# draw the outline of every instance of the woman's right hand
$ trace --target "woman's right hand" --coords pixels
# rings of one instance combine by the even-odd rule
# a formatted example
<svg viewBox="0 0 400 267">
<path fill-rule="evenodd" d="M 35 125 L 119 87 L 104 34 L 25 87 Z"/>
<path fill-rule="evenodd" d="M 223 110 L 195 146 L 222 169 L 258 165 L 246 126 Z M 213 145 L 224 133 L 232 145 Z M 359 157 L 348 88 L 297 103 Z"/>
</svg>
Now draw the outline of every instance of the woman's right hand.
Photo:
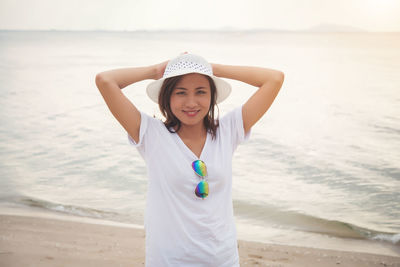
<svg viewBox="0 0 400 267">
<path fill-rule="evenodd" d="M 165 69 L 169 61 L 169 60 L 166 61 L 155 65 L 156 71 L 156 76 L 153 78 L 156 80 L 161 79 L 165 71 Z M 188 52 L 186 51 L 182 53 L 179 55 L 188 54 Z"/>
<path fill-rule="evenodd" d="M 166 67 L 169 61 L 168 59 L 167 61 L 165 61 L 161 63 L 155 65 L 156 73 L 154 79 L 157 80 L 161 78 L 162 78 L 163 75 Z"/>
</svg>

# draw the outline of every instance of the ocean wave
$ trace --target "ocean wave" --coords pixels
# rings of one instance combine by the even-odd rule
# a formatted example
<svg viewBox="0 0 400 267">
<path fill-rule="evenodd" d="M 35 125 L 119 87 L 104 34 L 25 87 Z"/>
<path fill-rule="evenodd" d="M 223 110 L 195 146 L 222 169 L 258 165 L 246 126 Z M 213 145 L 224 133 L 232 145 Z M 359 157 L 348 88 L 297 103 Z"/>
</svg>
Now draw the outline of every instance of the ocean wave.
<svg viewBox="0 0 400 267">
<path fill-rule="evenodd" d="M 4 197 L 0 198 L 0 201 L 3 202 L 14 204 L 46 210 L 66 214 L 77 216 L 99 219 L 107 220 L 124 223 L 128 223 L 139 224 L 130 215 L 117 212 L 97 209 L 73 205 L 62 204 L 49 201 L 28 196 L 9 196 L 5 198 Z"/>
<path fill-rule="evenodd" d="M 292 229 L 305 232 L 309 232 L 343 238 L 366 239 L 376 241 L 381 241 L 388 242 L 395 245 L 400 245 L 400 233 L 393 233 L 370 229 L 346 222 L 338 220 L 330 220 L 294 211 L 283 210 L 271 205 L 264 205 L 238 200 L 234 200 L 235 215 L 249 219 L 255 223 L 280 228 L 286 227 Z"/>
</svg>

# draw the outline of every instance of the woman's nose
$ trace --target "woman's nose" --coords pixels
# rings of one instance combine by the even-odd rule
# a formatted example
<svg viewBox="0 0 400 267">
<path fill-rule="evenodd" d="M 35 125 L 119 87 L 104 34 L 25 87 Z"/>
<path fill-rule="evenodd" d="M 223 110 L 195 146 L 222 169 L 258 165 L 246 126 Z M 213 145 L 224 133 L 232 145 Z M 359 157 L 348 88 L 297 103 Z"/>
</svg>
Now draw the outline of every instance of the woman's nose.
<svg viewBox="0 0 400 267">
<path fill-rule="evenodd" d="M 197 103 L 195 95 L 188 95 L 187 99 L 186 104 L 188 107 L 196 106 L 197 104 Z"/>
</svg>

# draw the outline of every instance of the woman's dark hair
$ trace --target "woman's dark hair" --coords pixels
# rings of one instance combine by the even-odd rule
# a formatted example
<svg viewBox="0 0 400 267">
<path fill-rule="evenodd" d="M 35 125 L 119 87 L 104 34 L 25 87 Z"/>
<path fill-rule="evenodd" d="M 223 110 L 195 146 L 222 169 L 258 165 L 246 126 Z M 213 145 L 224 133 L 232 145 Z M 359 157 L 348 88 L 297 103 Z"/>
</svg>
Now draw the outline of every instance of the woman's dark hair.
<svg viewBox="0 0 400 267">
<path fill-rule="evenodd" d="M 174 133 L 178 132 L 181 127 L 181 123 L 177 117 L 172 113 L 170 105 L 170 99 L 173 91 L 177 83 L 182 79 L 183 75 L 179 75 L 181 76 L 177 76 L 165 79 L 161 87 L 158 100 L 160 110 L 162 114 L 166 119 L 164 123 L 169 132 Z M 207 132 L 211 133 L 213 139 L 215 139 L 217 129 L 219 125 L 219 121 L 215 120 L 214 113 L 214 107 L 218 105 L 216 105 L 217 93 L 215 84 L 212 78 L 206 75 L 204 75 L 208 80 L 210 85 L 211 93 L 211 100 L 209 110 L 203 121 L 205 127 Z M 174 129 L 175 125 L 177 127 L 176 132 Z"/>
</svg>

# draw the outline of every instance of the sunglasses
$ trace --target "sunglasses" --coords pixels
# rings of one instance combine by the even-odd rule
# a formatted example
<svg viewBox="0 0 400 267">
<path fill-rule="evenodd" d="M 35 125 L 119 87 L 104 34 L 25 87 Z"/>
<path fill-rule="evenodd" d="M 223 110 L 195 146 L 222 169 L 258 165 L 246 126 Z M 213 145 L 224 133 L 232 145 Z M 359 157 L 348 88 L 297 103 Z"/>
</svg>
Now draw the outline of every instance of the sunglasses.
<svg viewBox="0 0 400 267">
<path fill-rule="evenodd" d="M 205 178 L 207 175 L 207 171 L 205 163 L 201 160 L 197 160 L 192 162 L 192 167 L 195 173 L 202 179 L 197 185 L 195 189 L 195 192 L 196 196 L 203 199 L 208 196 L 209 192 L 209 187 L 208 183 L 205 179 Z"/>
</svg>

